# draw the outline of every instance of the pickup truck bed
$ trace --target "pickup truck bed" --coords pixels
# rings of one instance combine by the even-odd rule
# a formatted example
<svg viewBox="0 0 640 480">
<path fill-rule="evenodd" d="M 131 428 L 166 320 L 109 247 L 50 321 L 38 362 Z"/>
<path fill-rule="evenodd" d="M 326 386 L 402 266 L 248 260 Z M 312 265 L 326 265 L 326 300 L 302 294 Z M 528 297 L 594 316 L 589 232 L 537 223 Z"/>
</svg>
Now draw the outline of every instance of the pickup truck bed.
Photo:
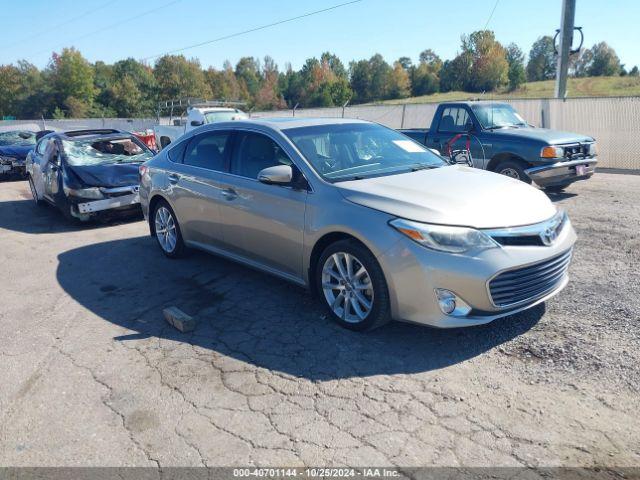
<svg viewBox="0 0 640 480">
<path fill-rule="evenodd" d="M 421 129 L 415 128 L 417 129 L 400 129 L 399 132 L 407 136 L 420 143 L 425 144 L 426 139 L 429 129 Z"/>
</svg>

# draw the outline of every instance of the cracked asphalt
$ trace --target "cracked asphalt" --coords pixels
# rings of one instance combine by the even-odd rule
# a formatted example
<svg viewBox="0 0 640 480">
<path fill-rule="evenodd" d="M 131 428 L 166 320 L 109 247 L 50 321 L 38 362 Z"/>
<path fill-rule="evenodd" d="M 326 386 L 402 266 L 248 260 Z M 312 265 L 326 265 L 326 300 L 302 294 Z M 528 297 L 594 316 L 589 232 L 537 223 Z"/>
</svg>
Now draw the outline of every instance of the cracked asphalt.
<svg viewBox="0 0 640 480">
<path fill-rule="evenodd" d="M 51 208 L 32 205 L 26 181 L 0 183 L 0 266 L 2 273 L 0 316 L 0 466 L 339 466 L 640 466 L 639 386 L 640 382 L 640 176 L 601 173 L 553 199 L 568 210 L 579 236 L 567 289 L 544 306 L 482 327 L 460 330 L 440 330 L 395 323 L 366 335 L 346 331 L 331 323 L 304 289 L 201 252 L 179 261 L 164 259 L 141 219 L 74 226 Z M 199 320 L 194 333 L 181 334 L 163 321 L 162 308 L 173 304 Z"/>
</svg>

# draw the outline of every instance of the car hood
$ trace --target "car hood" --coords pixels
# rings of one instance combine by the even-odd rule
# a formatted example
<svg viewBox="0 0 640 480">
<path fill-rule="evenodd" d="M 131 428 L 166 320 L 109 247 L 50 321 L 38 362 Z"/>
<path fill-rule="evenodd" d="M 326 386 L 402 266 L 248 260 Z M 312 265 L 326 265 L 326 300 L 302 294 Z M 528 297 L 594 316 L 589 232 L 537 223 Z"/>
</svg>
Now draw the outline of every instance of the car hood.
<svg viewBox="0 0 640 480">
<path fill-rule="evenodd" d="M 497 228 L 527 225 L 547 220 L 556 213 L 556 208 L 542 191 L 520 181 L 498 174 L 464 166 L 448 166 L 434 169 L 402 174 L 336 183 L 340 192 L 349 201 L 399 217 L 420 222 L 481 228 Z"/>
<path fill-rule="evenodd" d="M 547 144 L 554 145 L 583 142 L 591 142 L 595 140 L 591 137 L 571 132 L 566 132 L 543 128 L 506 128 L 504 129 L 494 130 L 493 134 L 495 139 L 501 139 L 510 140 L 517 137 L 519 139 L 527 139 L 541 142 Z"/>
<path fill-rule="evenodd" d="M 142 163 L 131 163 L 127 164 L 112 164 L 92 166 L 71 166 L 67 165 L 66 169 L 74 174 L 83 185 L 89 187 L 117 187 L 135 185 L 139 184 L 139 165 Z"/>
<path fill-rule="evenodd" d="M 24 160 L 29 152 L 35 147 L 32 145 L 7 145 L 5 146 L 0 146 L 0 156 L 7 156 L 16 158 Z"/>
</svg>

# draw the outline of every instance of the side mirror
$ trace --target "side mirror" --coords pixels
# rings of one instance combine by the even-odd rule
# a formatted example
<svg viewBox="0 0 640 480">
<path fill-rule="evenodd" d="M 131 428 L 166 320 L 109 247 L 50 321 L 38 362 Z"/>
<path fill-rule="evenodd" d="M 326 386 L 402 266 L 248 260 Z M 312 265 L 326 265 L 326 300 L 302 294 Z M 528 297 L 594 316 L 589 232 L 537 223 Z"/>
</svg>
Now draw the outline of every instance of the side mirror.
<svg viewBox="0 0 640 480">
<path fill-rule="evenodd" d="M 205 122 L 194 120 L 192 121 L 191 122 L 191 126 L 194 127 L 198 127 L 203 125 L 204 123 Z"/>
<path fill-rule="evenodd" d="M 278 165 L 263 169 L 258 174 L 258 180 L 263 183 L 277 185 L 287 185 L 291 184 L 293 177 L 293 170 L 291 166 L 287 165 Z"/>
<path fill-rule="evenodd" d="M 470 120 L 465 123 L 465 131 L 467 132 L 471 132 L 474 130 L 474 126 L 473 121 Z"/>
</svg>

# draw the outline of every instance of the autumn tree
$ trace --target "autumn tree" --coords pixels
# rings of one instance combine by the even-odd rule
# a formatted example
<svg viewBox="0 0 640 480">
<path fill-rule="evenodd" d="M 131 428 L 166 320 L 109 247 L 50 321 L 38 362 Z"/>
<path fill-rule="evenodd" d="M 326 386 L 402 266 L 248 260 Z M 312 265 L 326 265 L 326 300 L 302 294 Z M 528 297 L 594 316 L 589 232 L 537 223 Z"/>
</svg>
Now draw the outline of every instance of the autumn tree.
<svg viewBox="0 0 640 480">
<path fill-rule="evenodd" d="M 389 75 L 389 84 L 387 88 L 387 96 L 392 99 L 405 98 L 409 97 L 411 93 L 411 83 L 409 75 L 400 62 L 396 61 Z"/>
</svg>

